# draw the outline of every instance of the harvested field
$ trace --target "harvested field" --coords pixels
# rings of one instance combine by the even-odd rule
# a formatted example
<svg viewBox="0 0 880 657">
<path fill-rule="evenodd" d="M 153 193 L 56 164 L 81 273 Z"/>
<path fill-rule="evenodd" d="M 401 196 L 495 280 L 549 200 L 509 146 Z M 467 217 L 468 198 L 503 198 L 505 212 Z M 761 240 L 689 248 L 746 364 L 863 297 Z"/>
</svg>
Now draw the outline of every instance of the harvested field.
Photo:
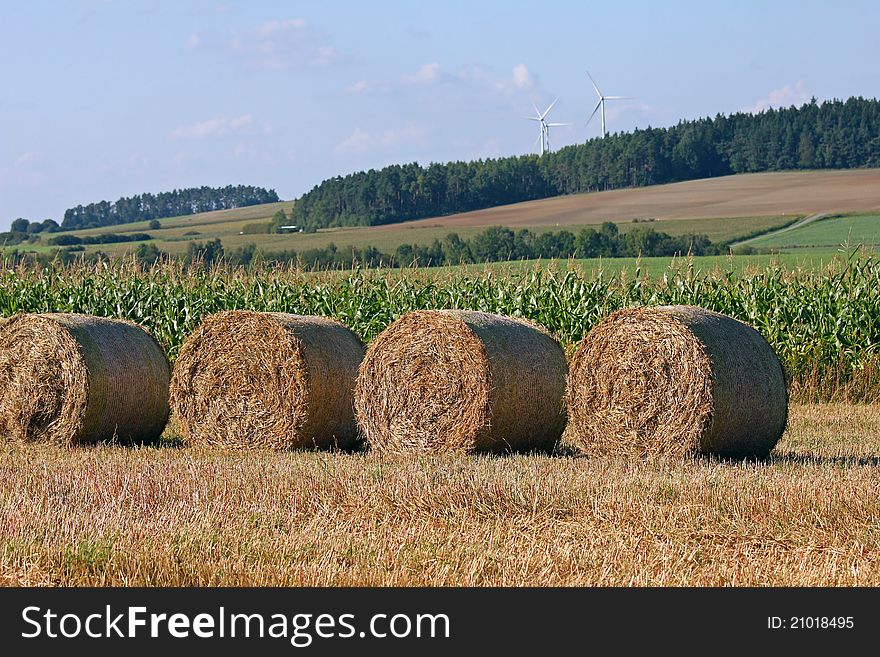
<svg viewBox="0 0 880 657">
<path fill-rule="evenodd" d="M 461 226 L 527 226 L 581 224 L 594 224 L 606 221 L 623 221 L 635 218 L 676 219 L 700 219 L 788 214 L 809 214 L 821 212 L 865 212 L 880 209 L 880 169 L 841 171 L 777 172 L 728 176 L 637 188 L 556 197 L 447 216 L 407 222 L 406 227 L 443 226 L 451 229 Z M 393 230 L 397 225 L 388 225 L 373 230 Z"/>
<path fill-rule="evenodd" d="M 455 457 L 389 460 L 362 454 L 292 453 L 97 447 L 65 450 L 39 446 L 7 446 L 0 450 L 0 580 L 7 585 L 681 585 L 880 585 L 880 406 L 835 405 L 793 406 L 788 431 L 767 461 L 732 462 L 687 458 L 636 462 L 614 459 L 555 456 Z"/>
</svg>

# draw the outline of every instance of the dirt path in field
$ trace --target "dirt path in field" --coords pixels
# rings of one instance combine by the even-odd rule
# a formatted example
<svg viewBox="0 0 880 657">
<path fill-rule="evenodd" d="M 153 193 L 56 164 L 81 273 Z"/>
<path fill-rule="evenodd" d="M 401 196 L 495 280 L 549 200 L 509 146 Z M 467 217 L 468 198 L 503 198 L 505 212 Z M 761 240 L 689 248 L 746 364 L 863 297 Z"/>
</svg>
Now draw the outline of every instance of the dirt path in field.
<svg viewBox="0 0 880 657">
<path fill-rule="evenodd" d="M 694 219 L 868 211 L 880 211 L 880 168 L 840 171 L 780 172 L 736 175 L 646 187 L 556 197 L 446 216 L 375 227 L 376 231 L 434 226 L 450 227 L 503 225 L 512 226 L 594 224 L 606 221 L 625 221 L 637 218 L 674 219 Z"/>
<path fill-rule="evenodd" d="M 791 231 L 827 217 L 829 213 L 818 213 L 808 216 L 800 221 L 783 228 L 756 236 L 730 245 L 731 247 L 743 245 L 762 239 Z"/>
</svg>

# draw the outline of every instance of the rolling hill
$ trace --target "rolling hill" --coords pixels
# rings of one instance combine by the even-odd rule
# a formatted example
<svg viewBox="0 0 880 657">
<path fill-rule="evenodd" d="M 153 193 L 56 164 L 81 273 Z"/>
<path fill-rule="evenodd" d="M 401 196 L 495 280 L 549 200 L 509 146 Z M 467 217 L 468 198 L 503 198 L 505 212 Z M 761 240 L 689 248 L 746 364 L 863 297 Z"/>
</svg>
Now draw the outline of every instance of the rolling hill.
<svg viewBox="0 0 880 657">
<path fill-rule="evenodd" d="M 466 238 L 494 224 L 536 231 L 565 229 L 577 231 L 581 226 L 609 221 L 619 222 L 621 232 L 640 225 L 632 220 L 653 220 L 650 226 L 673 235 L 693 232 L 704 233 L 715 241 L 727 241 L 781 227 L 797 216 L 819 212 L 836 213 L 880 213 L 880 168 L 838 171 L 781 172 L 737 175 L 630 189 L 572 195 L 497 207 L 490 209 L 382 226 L 324 229 L 312 234 L 241 234 L 245 224 L 267 222 L 280 208 L 289 211 L 295 204 L 291 201 L 163 219 L 161 230 L 150 230 L 146 222 L 69 232 L 81 236 L 113 232 L 117 233 L 148 232 L 159 249 L 173 253 L 184 253 L 190 242 L 221 239 L 227 250 L 252 243 L 266 251 L 323 247 L 332 242 L 341 247 L 371 245 L 390 252 L 401 243 L 428 243 L 453 231 Z M 87 250 L 118 254 L 137 248 L 138 242 L 89 246 Z M 22 245 L 26 249 L 49 251 L 46 245 Z M 786 234 L 795 240 L 798 230 Z"/>
</svg>

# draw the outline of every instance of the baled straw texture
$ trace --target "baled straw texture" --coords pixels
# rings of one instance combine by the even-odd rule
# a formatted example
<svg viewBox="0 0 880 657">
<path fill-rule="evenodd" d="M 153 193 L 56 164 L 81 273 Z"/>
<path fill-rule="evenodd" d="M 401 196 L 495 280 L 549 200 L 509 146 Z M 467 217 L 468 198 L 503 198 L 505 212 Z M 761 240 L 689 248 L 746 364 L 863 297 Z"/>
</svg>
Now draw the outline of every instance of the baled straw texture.
<svg viewBox="0 0 880 657">
<path fill-rule="evenodd" d="M 116 439 L 123 442 L 152 442 L 161 435 L 169 416 L 168 399 L 170 366 L 161 346 L 144 328 L 128 321 L 73 314 L 23 314 L 0 324 L 0 426 L 4 435 L 14 440 L 72 445 Z"/>
<path fill-rule="evenodd" d="M 787 387 L 784 371 L 773 349 L 756 330 L 744 323 L 724 315 L 693 306 L 666 306 L 619 310 L 598 324 L 581 342 L 571 363 L 567 391 L 571 439 L 592 455 L 622 454 L 648 456 L 700 453 L 733 457 L 766 456 L 784 432 L 787 418 Z"/>
<path fill-rule="evenodd" d="M 410 312 L 392 324 L 370 345 L 359 372 L 355 396 L 355 405 L 359 423 L 372 450 L 393 454 L 410 453 L 485 452 L 549 450 L 555 446 L 565 426 L 563 399 L 567 368 L 564 353 L 556 340 L 542 329 L 525 321 L 482 312 L 445 310 Z"/>
<path fill-rule="evenodd" d="M 359 338 L 340 322 L 326 317 L 244 311 L 226 311 L 209 316 L 183 343 L 172 374 L 171 403 L 175 423 L 188 443 L 240 449 L 259 447 L 274 449 L 352 447 L 358 439 L 352 399 L 356 373 L 365 352 Z"/>
</svg>

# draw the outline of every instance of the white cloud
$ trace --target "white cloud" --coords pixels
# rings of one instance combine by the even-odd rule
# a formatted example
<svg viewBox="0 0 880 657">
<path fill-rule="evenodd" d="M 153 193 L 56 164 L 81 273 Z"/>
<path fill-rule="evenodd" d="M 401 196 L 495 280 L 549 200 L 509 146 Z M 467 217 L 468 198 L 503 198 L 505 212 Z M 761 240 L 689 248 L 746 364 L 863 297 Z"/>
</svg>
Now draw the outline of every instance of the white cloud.
<svg viewBox="0 0 880 657">
<path fill-rule="evenodd" d="M 364 153 L 370 151 L 387 148 L 404 144 L 423 143 L 425 138 L 425 130 L 413 124 L 408 125 L 398 129 L 388 129 L 383 131 L 369 132 L 356 128 L 347 138 L 337 145 L 336 151 L 340 153 Z"/>
<path fill-rule="evenodd" d="M 330 66 L 342 61 L 346 58 L 337 49 L 327 42 L 327 37 L 302 18 L 267 21 L 253 28 L 236 32 L 220 38 L 220 48 L 241 59 L 252 68 L 271 70 L 283 70 L 297 68 L 318 68 Z"/>
<path fill-rule="evenodd" d="M 310 66 L 315 67 L 323 67 L 330 66 L 344 59 L 344 56 L 339 53 L 333 46 L 320 46 L 310 62 Z"/>
<path fill-rule="evenodd" d="M 525 64 L 519 63 L 512 68 L 510 76 L 494 80 L 494 86 L 496 90 L 508 96 L 513 96 L 527 92 L 531 92 L 541 87 L 538 76 L 532 73 Z"/>
<path fill-rule="evenodd" d="M 777 109 L 793 105 L 799 106 L 810 100 L 811 95 L 807 89 L 804 81 L 799 81 L 793 85 L 786 85 L 778 89 L 772 90 L 766 97 L 758 101 L 752 106 L 743 109 L 747 112 L 757 113 L 772 108 Z"/>
<path fill-rule="evenodd" d="M 298 30 L 306 27 L 306 21 L 300 17 L 296 19 L 280 20 L 269 21 L 259 26 L 256 31 L 261 34 L 266 35 L 272 35 L 293 29 Z"/>
<path fill-rule="evenodd" d="M 523 64 L 517 64 L 513 69 L 513 84 L 516 88 L 523 89 L 533 87 L 534 82 L 528 68 Z"/>
<path fill-rule="evenodd" d="M 254 118 L 249 114 L 231 118 L 217 117 L 197 123 L 178 127 L 171 132 L 171 137 L 175 139 L 202 139 L 212 137 L 221 136 L 238 131 L 252 124 Z"/>
<path fill-rule="evenodd" d="M 184 45 L 185 49 L 190 50 L 194 50 L 200 47 L 202 43 L 202 38 L 200 32 L 193 32 L 187 39 Z"/>
<path fill-rule="evenodd" d="M 402 76 L 404 82 L 419 84 L 426 84 L 435 81 L 441 73 L 441 68 L 439 64 L 434 62 L 422 66 L 415 75 Z"/>
<path fill-rule="evenodd" d="M 376 87 L 377 83 L 367 80 L 361 80 L 346 88 L 347 93 L 353 93 L 358 94 L 368 92 Z"/>
<path fill-rule="evenodd" d="M 455 70 L 444 69 L 437 61 L 421 65 L 415 73 L 402 75 L 396 79 L 374 80 L 367 79 L 356 81 L 344 90 L 351 94 L 363 94 L 377 92 L 402 92 L 407 88 L 431 87 L 441 83 L 451 89 L 463 93 L 500 95 L 511 97 L 527 93 L 532 94 L 541 88 L 538 78 L 523 64 L 518 64 L 512 68 L 510 74 L 500 77 L 479 67 L 462 68 Z"/>
<path fill-rule="evenodd" d="M 40 153 L 35 151 L 30 151 L 22 154 L 15 160 L 14 164 L 14 168 L 20 169 L 39 160 L 40 156 Z"/>
<path fill-rule="evenodd" d="M 374 141 L 374 137 L 359 128 L 356 128 L 347 138 L 337 145 L 336 151 L 342 153 L 363 152 L 369 149 Z"/>
<path fill-rule="evenodd" d="M 233 155 L 238 158 L 243 157 L 254 157 L 257 153 L 257 149 L 252 143 L 246 142 L 238 142 L 233 149 Z"/>
</svg>

